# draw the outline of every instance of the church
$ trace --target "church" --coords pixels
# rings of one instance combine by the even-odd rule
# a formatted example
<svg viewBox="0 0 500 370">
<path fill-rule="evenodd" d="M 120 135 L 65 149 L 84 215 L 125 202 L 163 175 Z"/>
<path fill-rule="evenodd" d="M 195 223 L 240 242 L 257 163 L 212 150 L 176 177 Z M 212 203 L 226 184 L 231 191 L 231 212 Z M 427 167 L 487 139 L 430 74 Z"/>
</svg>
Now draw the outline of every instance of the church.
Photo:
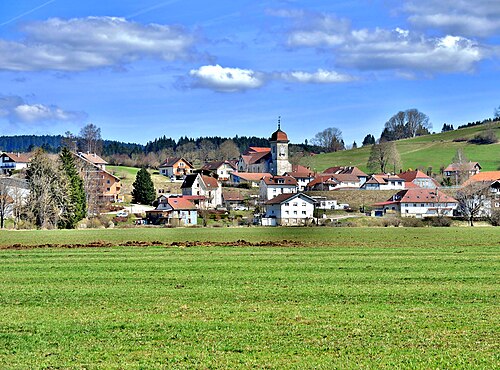
<svg viewBox="0 0 500 370">
<path fill-rule="evenodd" d="M 278 129 L 270 136 L 270 148 L 256 147 L 250 147 L 240 156 L 237 167 L 238 172 L 261 173 L 268 173 L 272 175 L 281 175 L 292 171 L 292 165 L 289 161 L 288 146 L 289 148 L 289 141 L 286 133 L 281 130 L 280 123 L 278 123 Z"/>
</svg>

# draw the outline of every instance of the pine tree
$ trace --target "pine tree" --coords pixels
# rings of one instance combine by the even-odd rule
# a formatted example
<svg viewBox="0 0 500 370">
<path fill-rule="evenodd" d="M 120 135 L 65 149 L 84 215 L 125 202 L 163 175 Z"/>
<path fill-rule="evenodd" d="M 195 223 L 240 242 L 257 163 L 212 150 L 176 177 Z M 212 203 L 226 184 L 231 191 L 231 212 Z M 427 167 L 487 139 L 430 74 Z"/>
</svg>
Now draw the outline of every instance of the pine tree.
<svg viewBox="0 0 500 370">
<path fill-rule="evenodd" d="M 64 223 L 60 225 L 65 228 L 74 228 L 79 221 L 86 217 L 86 194 L 84 188 L 83 180 L 78 173 L 73 156 L 68 148 L 64 147 L 60 155 L 60 159 L 62 164 L 62 169 L 67 179 L 68 187 L 68 194 L 71 207 L 68 209 L 68 213 Z"/>
<path fill-rule="evenodd" d="M 134 203 L 150 205 L 156 198 L 156 193 L 154 187 L 151 177 L 148 171 L 143 167 L 138 172 L 135 180 L 133 184 L 133 188 L 132 195 Z"/>
</svg>

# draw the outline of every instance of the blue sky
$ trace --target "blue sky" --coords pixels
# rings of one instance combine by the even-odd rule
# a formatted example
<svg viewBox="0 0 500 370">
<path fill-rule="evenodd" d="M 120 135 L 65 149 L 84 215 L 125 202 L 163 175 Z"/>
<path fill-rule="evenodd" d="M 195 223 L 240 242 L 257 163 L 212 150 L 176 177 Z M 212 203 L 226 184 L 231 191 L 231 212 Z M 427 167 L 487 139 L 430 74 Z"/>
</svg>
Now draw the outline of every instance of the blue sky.
<svg viewBox="0 0 500 370">
<path fill-rule="evenodd" d="M 103 138 L 124 141 L 144 143 L 157 137 L 252 135 L 266 137 L 275 130 L 278 115 L 282 117 L 282 125 L 292 142 L 299 143 L 328 127 L 339 127 L 346 143 L 359 142 L 369 133 L 379 136 L 386 121 L 400 110 L 416 108 L 428 115 L 437 132 L 445 122 L 456 125 L 493 116 L 493 108 L 500 106 L 500 2 L 487 0 L 313 1 L 300 0 L 268 1 L 121 0 L 117 1 L 20 0 L 0 2 L 0 134 L 62 134 L 67 130 L 77 134 L 86 123 L 92 122 L 101 128 Z"/>
</svg>

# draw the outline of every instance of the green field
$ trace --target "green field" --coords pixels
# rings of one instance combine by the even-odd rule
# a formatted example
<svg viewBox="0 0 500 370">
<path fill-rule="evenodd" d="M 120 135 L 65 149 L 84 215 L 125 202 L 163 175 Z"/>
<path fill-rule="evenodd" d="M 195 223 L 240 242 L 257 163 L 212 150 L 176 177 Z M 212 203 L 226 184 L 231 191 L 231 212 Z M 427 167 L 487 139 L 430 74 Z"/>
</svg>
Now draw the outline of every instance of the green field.
<svg viewBox="0 0 500 370">
<path fill-rule="evenodd" d="M 113 248 L 41 248 L 0 250 L 0 368 L 270 368 L 274 369 L 391 368 L 491 369 L 500 367 L 499 259 L 500 229 L 496 228 L 218 228 L 201 229 L 138 229 L 62 231 L 9 231 L 0 233 L 0 248 L 14 244 L 33 245 L 53 243 L 68 245 L 100 240 L 115 243 Z M 289 240 L 303 244 L 293 247 L 227 247 L 219 246 L 171 247 L 173 241 L 210 241 L 221 243 L 241 239 L 252 242 Z M 165 246 L 143 247 L 123 247 L 119 245 L 132 240 L 161 241 Z"/>
<path fill-rule="evenodd" d="M 458 130 L 397 141 L 396 144 L 402 160 L 403 169 L 413 169 L 420 168 L 425 170 L 429 167 L 433 168 L 433 173 L 439 173 L 440 167 L 450 164 L 457 150 L 461 148 L 469 160 L 479 162 L 485 171 L 499 170 L 500 166 L 500 143 L 485 145 L 468 144 L 467 142 L 452 142 L 458 138 L 468 139 L 483 131 L 486 126 L 476 126 Z M 324 154 L 304 158 L 301 163 L 308 166 L 317 171 L 321 171 L 332 166 L 356 166 L 365 171 L 371 147 L 369 146 L 356 149 Z M 493 126 L 498 137 L 500 138 L 500 122 Z"/>
</svg>

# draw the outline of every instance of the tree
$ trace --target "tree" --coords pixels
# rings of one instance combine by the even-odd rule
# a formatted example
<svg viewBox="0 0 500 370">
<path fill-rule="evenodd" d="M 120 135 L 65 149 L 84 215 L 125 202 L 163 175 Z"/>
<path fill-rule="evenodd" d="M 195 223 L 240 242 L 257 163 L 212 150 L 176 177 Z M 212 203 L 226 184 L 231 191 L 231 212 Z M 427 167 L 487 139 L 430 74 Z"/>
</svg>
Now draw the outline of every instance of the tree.
<svg viewBox="0 0 500 370">
<path fill-rule="evenodd" d="M 327 152 L 334 152 L 345 149 L 344 144 L 342 138 L 342 132 L 338 128 L 332 127 L 324 130 L 316 134 L 312 141 L 313 144 L 321 147 Z"/>
<path fill-rule="evenodd" d="M 235 159 L 239 157 L 240 156 L 240 152 L 237 146 L 234 142 L 233 140 L 229 139 L 230 140 L 226 140 L 220 145 L 219 149 L 219 153 L 220 159 L 226 160 Z"/>
<path fill-rule="evenodd" d="M 371 134 L 367 134 L 369 135 L 366 135 L 364 139 L 363 138 L 362 146 L 373 145 L 376 143 L 374 136 Z"/>
<path fill-rule="evenodd" d="M 209 161 L 214 159 L 215 157 L 216 146 L 209 140 L 205 139 L 202 139 L 198 145 L 198 159 L 202 162 L 200 163 L 205 163 Z"/>
<path fill-rule="evenodd" d="M 355 140 L 352 145 L 352 149 L 356 149 L 357 148 L 357 144 Z"/>
<path fill-rule="evenodd" d="M 494 114 L 494 119 L 496 120 L 500 120 L 500 107 L 499 105 L 496 109 L 495 107 Z"/>
<path fill-rule="evenodd" d="M 153 182 L 150 175 L 148 171 L 143 167 L 138 172 L 135 180 L 133 184 L 133 188 L 132 195 L 134 203 L 151 205 L 156 198 L 156 194 Z"/>
<path fill-rule="evenodd" d="M 370 154 L 367 164 L 367 166 L 373 173 L 378 172 L 385 173 L 389 170 L 393 170 L 394 174 L 401 166 L 401 161 L 399 153 L 394 142 L 384 142 L 382 143 L 373 145 Z"/>
<path fill-rule="evenodd" d="M 448 124 L 444 123 L 442 128 L 441 132 L 446 132 L 455 130 L 454 129 L 454 128 L 452 124 Z"/>
<path fill-rule="evenodd" d="M 484 205 L 484 200 L 487 199 L 487 194 L 489 186 L 488 184 L 481 182 L 473 182 L 463 187 L 457 192 L 456 197 L 458 204 L 459 209 L 464 216 L 469 220 L 470 226 L 474 226 L 473 221 L 477 217 L 482 213 Z"/>
<path fill-rule="evenodd" d="M 65 223 L 65 219 L 68 214 L 69 205 L 68 192 L 68 185 L 66 181 L 66 177 L 61 174 L 60 168 L 57 162 L 50 159 L 46 153 L 39 149 L 35 153 L 27 170 L 26 176 L 30 192 L 27 204 L 27 214 L 29 219 L 37 226 L 41 228 L 53 228 Z"/>
<path fill-rule="evenodd" d="M 66 131 L 63 138 L 61 140 L 61 145 L 64 147 L 68 148 L 70 151 L 75 152 L 77 151 L 77 144 L 78 138 L 69 131 Z"/>
<path fill-rule="evenodd" d="M 9 189 L 6 183 L 2 181 L 0 183 L 0 228 L 4 229 L 4 221 L 8 214 L 12 212 L 14 201 L 9 191 Z"/>
<path fill-rule="evenodd" d="M 101 154 L 102 149 L 102 145 L 101 130 L 95 124 L 89 123 L 81 129 L 79 136 L 79 146 L 81 151 L 85 152 Z"/>
<path fill-rule="evenodd" d="M 416 109 L 407 109 L 409 110 L 399 112 L 394 115 L 385 123 L 385 127 L 381 137 L 381 141 L 392 141 L 407 138 L 411 138 L 419 135 L 428 134 L 432 126 L 429 121 L 429 117 Z"/>
<path fill-rule="evenodd" d="M 68 214 L 65 220 L 61 224 L 62 227 L 67 228 L 73 228 L 76 226 L 77 222 L 85 218 L 87 209 L 86 196 L 83 180 L 80 176 L 76 167 L 73 155 L 67 147 L 64 147 L 60 155 L 61 167 L 63 172 L 66 177 L 66 181 L 68 185 L 68 194 L 70 206 L 68 210 Z"/>
</svg>

